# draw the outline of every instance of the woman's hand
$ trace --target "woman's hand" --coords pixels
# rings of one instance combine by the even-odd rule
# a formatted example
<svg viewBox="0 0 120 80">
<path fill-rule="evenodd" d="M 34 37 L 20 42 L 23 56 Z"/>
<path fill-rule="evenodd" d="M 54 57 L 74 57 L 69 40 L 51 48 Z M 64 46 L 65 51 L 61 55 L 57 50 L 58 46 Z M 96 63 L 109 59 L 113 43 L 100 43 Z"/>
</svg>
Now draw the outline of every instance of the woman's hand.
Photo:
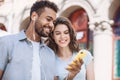
<svg viewBox="0 0 120 80">
<path fill-rule="evenodd" d="M 1 69 L 0 72 L 0 80 L 2 80 L 3 71 Z"/>
<path fill-rule="evenodd" d="M 54 80 L 58 80 L 58 76 L 56 76 L 55 75 Z"/>
<path fill-rule="evenodd" d="M 72 64 L 68 65 L 72 68 L 66 68 L 69 72 L 68 76 L 66 77 L 68 78 L 64 80 L 73 80 L 74 77 L 80 72 L 82 64 L 83 64 L 83 60 L 81 59 L 80 59 L 78 60 L 72 61 L 76 64 Z"/>
</svg>

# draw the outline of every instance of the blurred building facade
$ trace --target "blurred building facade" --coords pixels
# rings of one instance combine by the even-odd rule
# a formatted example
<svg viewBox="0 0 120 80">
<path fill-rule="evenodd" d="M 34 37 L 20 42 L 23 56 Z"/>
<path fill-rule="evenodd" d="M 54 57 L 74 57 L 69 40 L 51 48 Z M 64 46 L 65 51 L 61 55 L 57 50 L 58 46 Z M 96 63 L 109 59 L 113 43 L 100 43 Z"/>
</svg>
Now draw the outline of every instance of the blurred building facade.
<svg viewBox="0 0 120 80">
<path fill-rule="evenodd" d="M 64 16 L 70 19 L 73 25 L 73 27 L 77 33 L 77 38 L 80 43 L 80 47 L 83 48 L 85 48 L 89 50 L 93 53 L 95 65 L 95 80 L 120 80 L 120 57 L 119 59 L 120 53 L 120 8 L 120 0 L 50 0 L 56 3 L 59 7 L 60 10 L 59 11 L 57 15 L 58 16 Z M 31 5 L 38 0 L 2 0 L 2 2 L 0 5 L 0 23 L 3 23 L 6 27 L 8 32 L 11 33 L 17 33 L 27 25 L 26 19 L 27 20 L 29 20 L 29 13 Z"/>
</svg>

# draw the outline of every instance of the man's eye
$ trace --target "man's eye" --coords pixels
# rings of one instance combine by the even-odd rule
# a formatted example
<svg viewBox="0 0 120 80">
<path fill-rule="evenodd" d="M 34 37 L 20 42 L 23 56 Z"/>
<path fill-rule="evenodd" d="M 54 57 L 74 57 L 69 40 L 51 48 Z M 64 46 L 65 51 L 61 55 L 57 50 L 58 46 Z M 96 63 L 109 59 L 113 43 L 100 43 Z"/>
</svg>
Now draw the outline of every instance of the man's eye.
<svg viewBox="0 0 120 80">
<path fill-rule="evenodd" d="M 51 19 L 47 18 L 47 21 L 51 21 Z"/>
</svg>

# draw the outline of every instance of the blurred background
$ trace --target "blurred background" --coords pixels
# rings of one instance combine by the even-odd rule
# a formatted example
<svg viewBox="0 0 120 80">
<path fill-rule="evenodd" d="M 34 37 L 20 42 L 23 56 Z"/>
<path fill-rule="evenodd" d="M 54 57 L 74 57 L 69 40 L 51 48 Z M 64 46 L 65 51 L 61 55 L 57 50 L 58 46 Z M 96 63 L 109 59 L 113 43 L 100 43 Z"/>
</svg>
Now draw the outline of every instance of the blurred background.
<svg viewBox="0 0 120 80">
<path fill-rule="evenodd" d="M 120 80 L 120 0 L 51 0 L 49 1 L 55 2 L 58 6 L 60 10 L 59 11 L 57 14 L 57 16 L 64 16 L 68 18 L 72 22 L 73 26 L 73 27 L 77 33 L 77 39 L 80 44 L 80 47 L 83 48 L 90 50 L 93 56 L 94 56 L 95 64 L 95 74 L 96 80 Z M 38 0 L 0 0 L 0 29 L 5 31 L 11 34 L 13 34 L 17 33 L 26 28 L 29 22 L 29 15 L 30 9 L 32 5 L 35 1 L 40 1 Z"/>
</svg>

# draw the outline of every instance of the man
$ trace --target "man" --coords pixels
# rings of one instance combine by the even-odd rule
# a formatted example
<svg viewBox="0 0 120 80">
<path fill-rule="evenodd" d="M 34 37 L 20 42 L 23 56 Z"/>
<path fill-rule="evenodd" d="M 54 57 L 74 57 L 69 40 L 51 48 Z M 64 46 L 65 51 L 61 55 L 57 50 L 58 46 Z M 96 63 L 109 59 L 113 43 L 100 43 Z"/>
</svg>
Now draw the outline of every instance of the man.
<svg viewBox="0 0 120 80">
<path fill-rule="evenodd" d="M 54 52 L 41 41 L 41 37 L 48 37 L 49 33 L 53 30 L 54 26 L 53 24 L 56 18 L 56 14 L 58 10 L 57 6 L 53 3 L 48 1 L 38 1 L 31 7 L 30 16 L 30 23 L 26 30 L 25 31 L 21 31 L 20 33 L 16 35 L 12 35 L 0 38 L 0 76 L 1 80 L 54 80 L 55 70 L 54 71 L 55 61 L 55 56 Z"/>
</svg>

